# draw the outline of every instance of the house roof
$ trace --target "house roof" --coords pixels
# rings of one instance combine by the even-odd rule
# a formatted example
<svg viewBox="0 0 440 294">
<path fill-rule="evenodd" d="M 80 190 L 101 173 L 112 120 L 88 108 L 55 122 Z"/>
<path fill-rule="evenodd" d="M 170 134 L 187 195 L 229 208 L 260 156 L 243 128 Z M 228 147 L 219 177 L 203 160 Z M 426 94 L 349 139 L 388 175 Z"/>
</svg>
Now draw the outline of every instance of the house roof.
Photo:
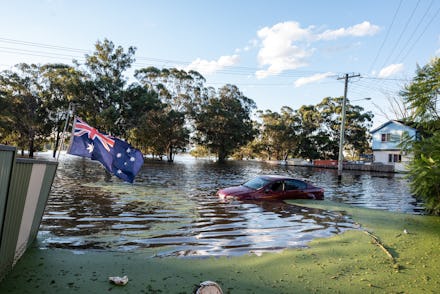
<svg viewBox="0 0 440 294">
<path fill-rule="evenodd" d="M 378 131 L 388 125 L 392 123 L 398 124 L 399 125 L 408 127 L 413 129 L 417 129 L 407 124 L 402 121 L 396 120 L 391 120 L 387 122 L 374 129 L 370 131 L 370 133 L 374 133 Z"/>
</svg>

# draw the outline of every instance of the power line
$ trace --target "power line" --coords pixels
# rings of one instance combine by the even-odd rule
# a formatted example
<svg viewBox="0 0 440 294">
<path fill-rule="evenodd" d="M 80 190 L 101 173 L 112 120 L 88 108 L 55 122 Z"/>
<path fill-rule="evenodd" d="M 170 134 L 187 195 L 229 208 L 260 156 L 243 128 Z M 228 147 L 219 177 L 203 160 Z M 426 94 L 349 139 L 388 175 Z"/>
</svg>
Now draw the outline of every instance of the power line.
<svg viewBox="0 0 440 294">
<path fill-rule="evenodd" d="M 371 72 L 384 46 L 384 45 L 388 39 L 389 34 L 394 23 L 396 19 L 396 17 L 400 9 L 403 0 L 400 0 L 399 4 L 395 12 L 391 23 L 388 29 L 385 37 L 382 42 L 382 43 L 372 63 L 368 72 Z"/>
<path fill-rule="evenodd" d="M 34 47 L 48 50 L 33 50 L 20 48 L 6 47 L 4 46 L 0 47 L 0 52 L 11 54 L 34 56 L 58 59 L 61 58 L 66 59 L 68 58 L 80 60 L 84 60 L 84 56 L 69 54 L 64 53 L 66 52 L 88 54 L 90 53 L 90 51 L 82 49 L 40 43 L 23 41 L 14 39 L 0 38 L 0 43 L 6 43 L 10 45 L 18 45 L 28 47 Z M 172 66 L 182 66 L 182 67 L 190 65 L 192 62 L 188 61 L 178 60 L 136 56 L 133 67 L 152 66 L 160 66 L 164 64 L 172 64 Z M 242 76 L 254 75 L 258 68 L 238 66 L 230 66 L 216 71 L 216 74 L 224 74 Z M 324 73 L 319 71 L 307 70 L 291 70 L 283 73 L 277 76 L 288 78 L 294 78 L 303 77 L 303 75 Z M 62 54 L 58 52 L 62 50 Z"/>
<path fill-rule="evenodd" d="M 60 53 L 50 52 L 40 51 L 32 50 L 20 49 L 9 47 L 4 47 L 0 46 L 0 51 L 10 53 L 19 53 L 42 56 L 51 57 L 66 57 L 73 58 L 78 57 L 73 55 Z"/>
<path fill-rule="evenodd" d="M 423 36 L 427 29 L 434 20 L 437 19 L 437 16 L 440 12 L 440 8 L 439 8 L 427 24 L 422 32 L 412 45 L 411 45 L 406 54 L 403 58 L 402 60 L 405 60 L 409 54 L 412 50 L 413 48 L 418 42 L 422 36 Z"/>
<path fill-rule="evenodd" d="M 390 78 L 372 77 L 360 77 L 363 79 L 381 80 L 397 81 L 407 81 L 407 79 Z"/>
<path fill-rule="evenodd" d="M 430 4 L 429 4 L 420 20 L 417 24 L 407 41 L 402 47 L 402 49 L 398 55 L 396 56 L 395 61 L 399 59 L 400 55 L 404 52 L 405 49 L 407 49 L 410 42 L 412 40 L 420 26 L 426 18 L 426 17 L 432 6 L 434 2 L 434 0 L 431 0 Z"/>
<path fill-rule="evenodd" d="M 60 53 L 55 51 L 65 51 L 84 54 L 90 54 L 90 50 L 41 43 L 31 42 L 13 39 L 4 38 L 0 38 L 0 43 L 5 43 L 47 49 L 51 51 L 37 50 L 32 50 L 19 48 L 0 46 L 0 52 L 11 54 L 25 55 L 52 58 L 75 59 L 84 60 L 84 56 L 72 54 Z M 155 65 L 164 63 L 178 65 L 188 65 L 192 62 L 174 59 L 152 58 L 154 57 L 135 56 L 136 60 L 133 65 L 134 68 L 138 67 Z M 254 75 L 258 68 L 241 66 L 230 66 L 216 71 L 216 74 L 224 74 L 242 76 Z M 290 70 L 277 75 L 277 78 L 295 78 L 302 77 L 306 75 L 310 75 L 324 73 L 323 71 L 307 70 Z"/>
<path fill-rule="evenodd" d="M 38 43 L 16 40 L 12 39 L 0 38 L 0 43 L 6 43 L 12 45 L 16 45 L 34 48 L 39 48 L 43 50 L 34 50 L 19 48 L 0 46 L 0 52 L 10 54 L 16 54 L 41 57 L 67 60 L 76 59 L 82 61 L 86 60 L 84 56 L 81 57 L 81 54 L 91 53 L 86 50 L 75 48 Z M 271 83 L 255 82 L 239 84 L 242 86 L 257 87 L 289 87 L 294 85 L 292 79 L 320 73 L 321 72 L 310 70 L 290 70 L 282 73 L 276 76 L 278 82 Z M 217 75 L 240 76 L 254 76 L 258 68 L 239 66 L 231 66 L 214 72 Z M 144 57 L 136 57 L 136 61 L 133 65 L 133 69 L 158 63 L 190 64 L 190 62 L 179 60 L 164 59 L 158 58 Z M 376 83 L 364 86 L 360 86 L 369 90 L 373 89 L 377 91 L 390 91 L 386 86 L 378 87 Z M 388 81 L 405 81 L 400 79 L 379 78 L 371 77 L 361 77 L 364 79 L 371 79 L 383 82 Z M 224 83 L 215 81 L 208 84 L 226 84 Z M 330 75 L 327 79 L 332 78 Z M 286 81 L 282 82 L 284 78 Z"/>
<path fill-rule="evenodd" d="M 91 51 L 82 49 L 53 45 L 52 45 L 41 43 L 31 42 L 13 39 L 4 38 L 0 38 L 0 42 L 6 43 L 13 44 L 28 46 L 44 48 L 49 49 L 60 50 L 76 52 L 81 53 L 88 53 Z"/>
<path fill-rule="evenodd" d="M 420 3 L 420 0 L 418 0 L 416 5 L 411 14 L 400 34 L 397 41 L 391 51 L 387 58 L 385 59 L 383 64 L 381 68 L 384 68 L 388 61 L 391 57 L 399 44 L 402 38 L 403 34 L 404 34 L 416 11 Z"/>
</svg>

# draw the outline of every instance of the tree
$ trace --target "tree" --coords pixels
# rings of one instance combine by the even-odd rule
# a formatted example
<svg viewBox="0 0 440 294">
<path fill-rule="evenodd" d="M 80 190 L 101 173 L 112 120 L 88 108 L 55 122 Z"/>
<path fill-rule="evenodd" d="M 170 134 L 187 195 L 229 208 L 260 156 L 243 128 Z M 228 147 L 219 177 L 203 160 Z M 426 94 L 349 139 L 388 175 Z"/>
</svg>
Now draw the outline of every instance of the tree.
<svg viewBox="0 0 440 294">
<path fill-rule="evenodd" d="M 136 71 L 135 76 L 142 85 L 147 89 L 155 90 L 158 94 L 160 99 L 165 107 L 163 107 L 155 123 L 148 123 L 150 127 L 154 127 L 157 134 L 156 141 L 161 143 L 167 148 L 166 152 L 169 163 L 173 161 L 175 152 L 179 150 L 184 150 L 189 141 L 190 125 L 190 121 L 194 115 L 195 107 L 201 103 L 204 90 L 204 85 L 205 79 L 197 71 L 190 71 L 188 72 L 174 68 L 169 69 L 165 68 L 161 70 L 154 67 L 148 67 Z M 160 148 L 155 152 L 159 152 Z"/>
<path fill-rule="evenodd" d="M 320 126 L 320 115 L 316 107 L 312 105 L 302 106 L 297 110 L 295 112 L 295 123 L 298 128 L 297 138 L 298 142 L 294 151 L 294 154 L 300 157 L 313 160 L 320 157 L 316 140 L 316 134 L 319 130 Z"/>
<path fill-rule="evenodd" d="M 3 93 L 3 103 L 6 107 L 2 111 L 3 115 L 8 121 L 7 133 L 0 141 L 13 140 L 23 150 L 26 146 L 29 152 L 29 157 L 33 157 L 34 153 L 49 136 L 51 132 L 52 126 L 49 118 L 49 112 L 42 85 L 40 74 L 40 67 L 36 65 L 20 64 L 16 66 L 16 71 L 3 71 L 0 76 L 0 92 Z"/>
<path fill-rule="evenodd" d="M 204 89 L 205 78 L 199 73 L 192 70 L 188 72 L 174 68 L 168 69 L 167 68 L 159 69 L 155 67 L 149 67 L 135 71 L 135 76 L 141 84 L 148 88 L 157 91 L 162 102 L 168 104 L 175 111 L 184 113 L 185 115 L 191 112 L 194 106 L 194 103 L 199 103 Z"/>
<path fill-rule="evenodd" d="M 316 140 L 321 158 L 326 159 L 338 159 L 339 143 L 343 97 L 334 98 L 328 97 L 322 100 L 317 106 L 321 119 L 321 124 L 320 131 L 317 133 Z M 350 102 L 347 98 L 346 105 L 346 119 L 344 144 L 344 150 L 349 151 L 353 154 L 357 153 L 358 155 L 364 153 L 369 147 L 368 143 L 370 138 L 367 130 L 371 127 L 373 115 L 372 112 L 364 112 L 363 108 L 359 106 L 350 104 Z"/>
<path fill-rule="evenodd" d="M 278 159 L 280 151 L 278 147 L 281 138 L 280 133 L 281 129 L 280 124 L 280 117 L 279 113 L 268 110 L 264 112 L 260 112 L 259 117 L 262 122 L 260 126 L 260 135 L 258 139 L 261 145 L 265 145 L 261 155 L 265 156 L 269 161 L 273 158 Z"/>
<path fill-rule="evenodd" d="M 435 58 L 425 66 L 417 68 L 416 75 L 411 83 L 405 86 L 403 91 L 400 93 L 413 111 L 411 119 L 426 131 L 431 133 L 440 130 L 440 103 L 439 99 L 440 91 L 440 58 Z"/>
<path fill-rule="evenodd" d="M 146 113 L 139 125 L 135 130 L 134 134 L 138 142 L 140 141 L 144 146 L 148 146 L 149 151 L 153 154 L 161 156 L 166 154 L 169 162 L 172 162 L 177 151 L 183 151 L 189 142 L 189 130 L 183 127 L 184 123 L 184 117 L 182 113 L 171 110 L 163 103 L 162 107 L 158 109 L 152 110 Z"/>
<path fill-rule="evenodd" d="M 254 138 L 255 132 L 251 118 L 250 119 L 251 112 L 256 106 L 254 101 L 244 96 L 235 85 L 225 85 L 220 89 L 218 94 L 209 98 L 200 107 L 200 111 L 195 116 L 196 137 L 195 138 L 198 143 L 207 147 L 211 153 L 216 154 L 219 162 L 224 162 L 231 153 L 238 148 L 245 145 Z"/>
<path fill-rule="evenodd" d="M 8 141 L 7 137 L 8 137 L 11 131 L 10 127 L 12 122 L 12 119 L 8 111 L 8 107 L 9 101 L 7 92 L 2 88 L 6 85 L 3 85 L 3 81 L 2 76 L 3 78 L 4 73 L 0 73 L 0 80 L 2 83 L 0 87 L 0 141 L 4 144 L 10 144 Z"/>
<path fill-rule="evenodd" d="M 47 64 L 40 67 L 41 86 L 43 87 L 43 93 L 49 113 L 48 119 L 52 125 L 52 130 L 55 134 L 55 142 L 53 150 L 53 156 L 54 158 L 58 148 L 61 132 L 63 131 L 69 109 L 69 106 L 72 101 L 81 96 L 84 82 L 84 75 L 73 67 L 63 64 Z"/>
<path fill-rule="evenodd" d="M 351 104 L 347 100 L 346 111 L 345 143 L 344 150 L 352 155 L 352 157 L 358 157 L 362 154 L 365 154 L 366 152 L 371 150 L 369 143 L 371 138 L 371 136 L 368 131 L 371 128 L 374 115 L 371 111 L 365 112 L 361 106 Z"/>
<path fill-rule="evenodd" d="M 301 157 L 312 160 L 315 159 L 337 159 L 339 150 L 339 143 L 342 103 L 342 97 L 337 98 L 327 97 L 316 105 L 304 105 L 295 111 L 288 107 L 283 107 L 280 114 L 272 111 L 260 112 L 260 116 L 262 123 L 260 130 L 259 144 L 261 153 L 268 158 L 274 157 L 279 160 L 286 160 L 289 155 Z M 373 115 L 371 112 L 365 112 L 362 107 L 353 105 L 347 100 L 346 107 L 346 115 L 345 150 L 358 155 L 365 152 L 369 148 L 368 143 L 369 139 L 368 130 L 371 126 Z"/>
<path fill-rule="evenodd" d="M 415 155 L 410 163 L 409 170 L 410 188 L 413 193 L 424 201 L 426 210 L 430 213 L 440 215 L 440 110 L 439 105 L 440 83 L 440 58 L 436 58 L 423 67 L 417 69 L 416 75 L 411 83 L 405 87 L 401 94 L 413 111 L 412 120 L 421 133 L 420 140 L 416 140 L 409 147 Z"/>
<path fill-rule="evenodd" d="M 427 211 L 433 214 L 440 215 L 440 132 L 435 132 L 432 136 L 426 137 L 420 141 L 413 144 L 412 150 L 414 153 L 414 158 L 409 165 L 409 170 L 410 188 L 412 193 L 423 200 Z"/>
<path fill-rule="evenodd" d="M 146 89 L 146 88 L 138 84 L 133 83 L 128 87 L 124 93 L 125 97 L 126 106 L 121 113 L 122 117 L 124 117 L 124 133 L 130 132 L 130 131 L 139 127 L 149 117 L 151 111 L 162 109 L 164 106 L 159 99 L 158 95 L 155 91 Z M 142 137 L 137 138 L 132 139 L 142 139 Z"/>
<path fill-rule="evenodd" d="M 256 155 L 261 155 L 260 149 L 259 149 L 261 145 L 258 145 L 261 143 L 256 140 L 255 140 L 248 142 L 246 145 L 242 146 L 234 151 L 231 156 L 233 159 L 237 160 L 252 159 L 256 157 Z"/>
<path fill-rule="evenodd" d="M 95 45 L 95 50 L 92 55 L 86 55 L 86 61 L 84 65 L 84 71 L 87 76 L 87 80 L 84 86 L 84 94 L 76 100 L 76 112 L 84 119 L 97 128 L 110 134 L 116 136 L 128 136 L 126 125 L 127 118 L 123 115 L 130 106 L 127 102 L 127 79 L 124 75 L 124 72 L 129 69 L 135 60 L 134 56 L 136 48 L 130 46 L 126 52 L 121 46 L 116 47 L 113 42 L 106 39 L 102 42 L 98 41 Z"/>
<path fill-rule="evenodd" d="M 298 142 L 298 139 L 296 134 L 297 130 L 295 123 L 295 115 L 292 109 L 286 106 L 281 108 L 281 114 L 267 110 L 264 113 L 260 111 L 260 118 L 262 121 L 260 132 L 260 137 L 261 143 L 266 146 L 264 151 L 269 159 L 273 157 L 279 160 L 287 160 L 288 156 L 292 153 Z"/>
<path fill-rule="evenodd" d="M 205 146 L 198 145 L 190 151 L 190 155 L 196 158 L 203 157 L 209 157 L 211 155 L 209 151 Z"/>
</svg>

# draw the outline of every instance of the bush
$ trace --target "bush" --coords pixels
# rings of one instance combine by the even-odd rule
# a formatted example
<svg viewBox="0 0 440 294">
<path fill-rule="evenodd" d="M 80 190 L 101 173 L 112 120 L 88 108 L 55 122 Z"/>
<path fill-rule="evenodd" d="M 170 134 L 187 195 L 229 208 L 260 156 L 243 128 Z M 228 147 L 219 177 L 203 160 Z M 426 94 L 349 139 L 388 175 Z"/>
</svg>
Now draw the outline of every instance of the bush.
<svg viewBox="0 0 440 294">
<path fill-rule="evenodd" d="M 409 175 L 411 181 L 410 184 L 411 191 L 419 198 L 423 200 L 427 211 L 432 214 L 440 215 L 440 132 L 436 132 L 431 137 L 422 139 L 413 145 L 413 149 L 415 157 L 410 164 Z"/>
</svg>

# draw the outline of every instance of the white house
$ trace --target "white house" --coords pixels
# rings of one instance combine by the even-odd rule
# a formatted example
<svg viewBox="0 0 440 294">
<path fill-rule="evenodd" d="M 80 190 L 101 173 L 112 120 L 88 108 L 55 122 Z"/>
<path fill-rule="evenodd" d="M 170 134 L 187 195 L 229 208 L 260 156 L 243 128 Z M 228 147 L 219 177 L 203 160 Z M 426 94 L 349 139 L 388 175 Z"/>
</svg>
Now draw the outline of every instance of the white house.
<svg viewBox="0 0 440 294">
<path fill-rule="evenodd" d="M 414 128 L 404 124 L 403 122 L 395 120 L 390 120 L 370 132 L 372 135 L 372 146 L 374 161 L 380 163 L 394 165 L 395 171 L 406 171 L 405 165 L 411 160 L 411 155 L 402 150 L 400 144 L 402 141 L 404 133 L 410 138 L 415 140 L 418 135 L 418 131 Z"/>
</svg>

